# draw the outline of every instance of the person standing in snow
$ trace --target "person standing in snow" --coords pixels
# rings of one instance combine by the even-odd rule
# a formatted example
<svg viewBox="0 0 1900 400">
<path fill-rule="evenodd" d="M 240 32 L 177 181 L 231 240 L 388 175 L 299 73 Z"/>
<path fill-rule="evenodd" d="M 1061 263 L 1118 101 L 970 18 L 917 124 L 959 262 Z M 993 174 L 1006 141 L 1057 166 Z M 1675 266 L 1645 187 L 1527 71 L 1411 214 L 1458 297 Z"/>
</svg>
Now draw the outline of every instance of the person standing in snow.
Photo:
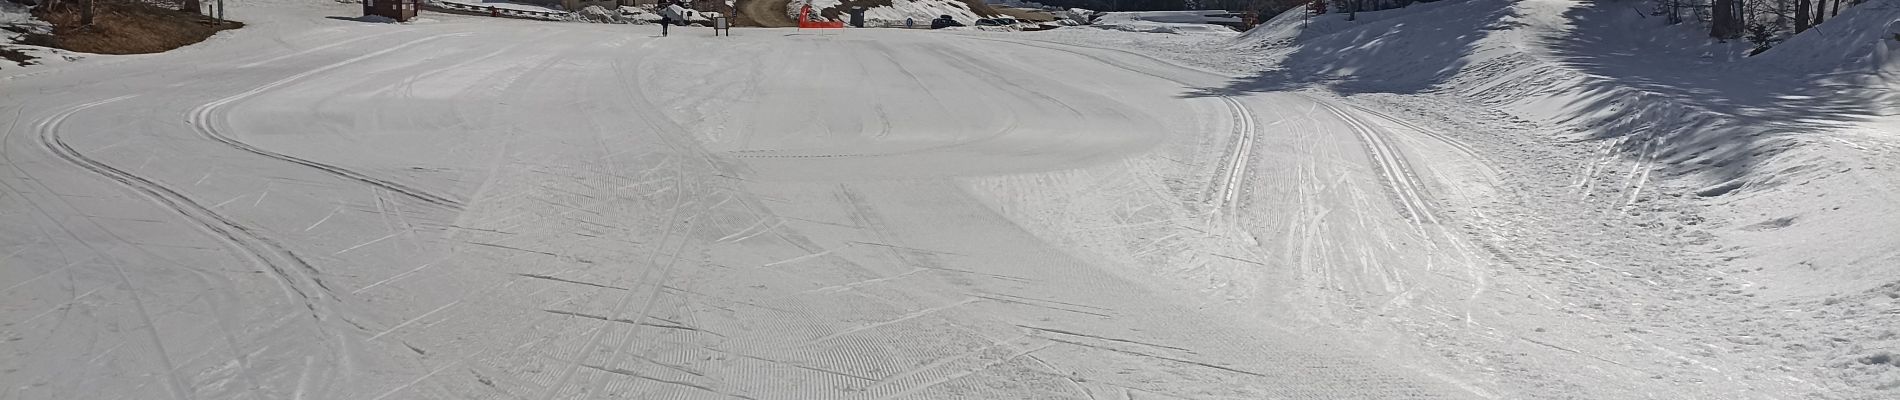
<svg viewBox="0 0 1900 400">
<path fill-rule="evenodd" d="M 662 28 L 662 37 L 668 36 L 669 27 L 673 22 L 671 16 L 666 13 L 662 13 L 662 17 L 659 23 Z"/>
</svg>

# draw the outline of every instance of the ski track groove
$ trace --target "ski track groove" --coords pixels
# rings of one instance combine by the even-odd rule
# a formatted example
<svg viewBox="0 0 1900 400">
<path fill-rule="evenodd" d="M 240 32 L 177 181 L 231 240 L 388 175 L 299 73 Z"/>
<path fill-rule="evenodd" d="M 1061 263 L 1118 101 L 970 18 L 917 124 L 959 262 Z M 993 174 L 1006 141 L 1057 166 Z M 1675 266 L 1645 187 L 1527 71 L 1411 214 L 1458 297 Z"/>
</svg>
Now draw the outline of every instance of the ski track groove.
<svg viewBox="0 0 1900 400">
<path fill-rule="evenodd" d="M 1232 96 L 1219 96 L 1228 109 L 1232 116 L 1234 143 L 1227 155 L 1223 173 L 1218 183 L 1215 209 L 1230 218 L 1238 214 L 1239 200 L 1244 187 L 1248 168 L 1252 159 L 1254 139 L 1257 133 L 1257 121 L 1250 109 Z"/>
<path fill-rule="evenodd" d="M 220 111 L 228 105 L 318 74 L 365 60 L 445 37 L 469 35 L 465 33 L 450 33 L 426 37 L 320 67 L 198 106 L 189 113 L 187 120 L 201 136 L 229 147 L 258 155 L 311 168 L 344 179 L 354 181 L 400 194 L 421 201 L 453 209 L 460 209 L 463 205 L 458 201 L 434 194 L 402 184 L 374 177 L 346 168 L 263 149 L 227 135 L 218 125 Z"/>
<path fill-rule="evenodd" d="M 1327 101 L 1309 97 L 1310 100 L 1325 108 L 1347 125 L 1360 139 L 1361 144 L 1372 161 L 1376 171 L 1386 183 L 1382 186 L 1388 191 L 1396 205 L 1406 213 L 1406 217 L 1417 223 L 1437 224 L 1438 222 L 1425 195 L 1425 190 L 1398 149 L 1388 142 L 1383 132 Z"/>
<path fill-rule="evenodd" d="M 1435 130 L 1427 128 L 1415 123 L 1369 107 L 1347 103 L 1349 107 L 1361 112 L 1392 123 L 1427 136 L 1454 148 L 1454 149 L 1479 162 L 1481 166 L 1485 168 L 1495 176 L 1502 176 L 1502 170 L 1497 167 L 1495 163 L 1474 148 L 1460 140 L 1451 137 Z"/>
<path fill-rule="evenodd" d="M 48 152 L 68 163 L 131 190 L 154 203 L 191 222 L 200 229 L 269 271 L 287 299 L 304 305 L 318 324 L 318 329 L 324 329 L 322 323 L 332 314 L 325 303 L 333 297 L 326 294 L 331 290 L 314 275 L 320 273 L 314 266 L 255 229 L 238 223 L 199 204 L 187 196 L 157 182 L 124 171 L 79 152 L 65 142 L 60 129 L 66 119 L 87 109 L 136 97 L 127 95 L 69 107 L 37 123 L 40 143 Z M 168 386 L 176 398 L 191 398 L 175 386 L 181 382 L 163 349 L 149 315 L 134 292 L 135 305 L 148 327 L 163 362 L 172 375 Z M 122 283 L 132 290 L 129 278 L 120 267 L 118 273 Z M 237 361 L 242 369 L 243 360 L 241 356 Z M 249 380 L 249 373 L 240 372 Z"/>
</svg>

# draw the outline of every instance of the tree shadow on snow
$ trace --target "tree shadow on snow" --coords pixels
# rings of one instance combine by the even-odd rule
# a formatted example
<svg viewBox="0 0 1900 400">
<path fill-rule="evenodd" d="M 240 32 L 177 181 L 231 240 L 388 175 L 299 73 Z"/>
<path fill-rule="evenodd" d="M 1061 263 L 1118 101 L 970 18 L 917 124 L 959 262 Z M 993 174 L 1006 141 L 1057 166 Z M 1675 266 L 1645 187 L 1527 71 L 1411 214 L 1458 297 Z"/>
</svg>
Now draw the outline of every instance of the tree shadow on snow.
<svg viewBox="0 0 1900 400">
<path fill-rule="evenodd" d="M 1186 97 L 1203 97 L 1245 93 L 1293 90 L 1317 84 L 1347 95 L 1359 93 L 1420 93 L 1443 83 L 1468 64 L 1464 57 L 1490 31 L 1511 24 L 1506 18 L 1512 15 L 1510 8 L 1497 1 L 1467 1 L 1463 2 L 1419 3 L 1408 9 L 1376 13 L 1362 13 L 1358 21 L 1345 21 L 1346 14 L 1327 14 L 1315 16 L 1293 41 L 1299 45 L 1286 58 L 1281 68 L 1234 80 L 1221 87 L 1201 89 L 1182 95 Z"/>
<path fill-rule="evenodd" d="M 1706 28 L 1694 22 L 1672 27 L 1660 16 L 1646 16 L 1622 3 L 1599 3 L 1576 7 L 1565 13 L 1575 26 L 1567 35 L 1549 39 L 1546 45 L 1563 64 L 1595 77 L 1586 86 L 1582 112 L 1624 111 L 1630 115 L 1620 120 L 1602 121 L 1600 128 L 1584 132 L 1592 139 L 1634 138 L 1622 142 L 1626 154 L 1642 156 L 1635 146 L 1658 148 L 1654 159 L 1668 166 L 1671 174 L 1699 173 L 1717 182 L 1732 182 L 1755 175 L 1763 162 L 1803 134 L 1868 119 L 1881 112 L 1882 93 L 1855 81 L 1857 65 L 1835 65 L 1802 72 L 1742 57 L 1751 45 L 1739 39 L 1717 44 L 1706 37 Z M 1839 24 L 1818 29 L 1846 29 Z"/>
<path fill-rule="evenodd" d="M 1700 173 L 1718 183 L 1749 176 L 1763 160 L 1791 143 L 1788 139 L 1823 128 L 1867 119 L 1882 112 L 1885 92 L 1856 81 L 1850 65 L 1816 77 L 1813 71 L 1794 71 L 1739 57 L 1750 45 L 1737 40 L 1729 44 L 1711 43 L 1696 25 L 1667 26 L 1661 17 L 1645 15 L 1625 1 L 1581 4 L 1564 12 L 1573 27 L 1556 37 L 1541 39 L 1550 53 L 1531 57 L 1556 57 L 1556 61 L 1590 77 L 1581 81 L 1565 80 L 1568 71 L 1540 80 L 1520 77 L 1517 87 L 1480 89 L 1486 91 L 1517 91 L 1530 98 L 1550 89 L 1542 84 L 1574 84 L 1552 121 L 1581 128 L 1583 140 L 1628 138 L 1618 142 L 1627 157 L 1658 161 L 1672 174 Z M 1188 98 L 1293 90 L 1319 85 L 1344 95 L 1367 93 L 1418 94 L 1443 86 L 1471 62 L 1465 56 L 1483 51 L 1521 51 L 1514 49 L 1479 49 L 1479 41 L 1498 31 L 1525 27 L 1508 0 L 1474 0 L 1459 2 L 1420 3 L 1397 12 L 1361 13 L 1361 21 L 1344 21 L 1344 14 L 1316 15 L 1292 42 L 1296 44 L 1279 69 L 1233 80 L 1222 86 L 1196 89 L 1180 96 Z M 1497 68 L 1526 69 L 1517 73 L 1539 75 L 1536 64 L 1500 63 Z M 1820 29 L 1846 29 L 1824 25 Z"/>
</svg>

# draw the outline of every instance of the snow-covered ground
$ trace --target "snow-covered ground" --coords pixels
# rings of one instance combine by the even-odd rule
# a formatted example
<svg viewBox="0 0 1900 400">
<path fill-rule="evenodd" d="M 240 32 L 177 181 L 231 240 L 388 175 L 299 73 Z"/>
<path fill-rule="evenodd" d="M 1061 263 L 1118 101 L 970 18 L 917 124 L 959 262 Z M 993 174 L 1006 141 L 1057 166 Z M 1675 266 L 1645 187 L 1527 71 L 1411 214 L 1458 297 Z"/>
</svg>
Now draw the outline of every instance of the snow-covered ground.
<svg viewBox="0 0 1900 400">
<path fill-rule="evenodd" d="M 433 24 L 369 24 L 324 17 L 354 15 L 356 4 L 271 0 L 235 4 L 247 27 L 168 54 L 92 58 L 17 75 L 0 75 L 0 302 L 0 398 L 348 399 L 553 398 L 949 399 L 1566 398 L 1884 398 L 1900 387 L 1895 311 L 1900 309 L 1900 148 L 1891 96 L 1896 6 L 1873 2 L 1760 56 L 1618 9 L 1560 0 L 1449 0 L 1360 15 L 1357 22 L 1284 15 L 1249 33 L 1157 34 L 1080 27 L 1030 33 L 858 30 L 826 35 L 744 28 L 725 38 L 687 27 L 663 38 L 644 28 L 432 15 Z"/>
<path fill-rule="evenodd" d="M 355 399 L 518 397 L 535 398 L 927 398 L 1128 397 L 1256 398 L 1287 394 L 1338 398 L 1469 397 L 1464 389 L 1324 333 L 1289 329 L 1206 305 L 1122 263 L 1098 262 L 1023 229 L 971 184 L 1116 162 L 1173 141 L 1226 137 L 1241 125 L 1206 130 L 1201 122 L 1318 104 L 1298 96 L 1179 99 L 1182 83 L 1216 84 L 1220 77 L 1158 64 L 1134 71 L 1104 62 L 1145 63 L 1133 56 L 1053 54 L 1039 47 L 920 31 L 874 30 L 831 36 L 748 30 L 717 38 L 685 28 L 664 39 L 616 25 L 566 24 L 437 15 L 430 25 L 366 24 L 326 17 L 356 11 L 355 5 L 259 5 L 232 12 L 255 17 L 249 27 L 176 52 L 64 67 L 52 73 L 0 83 L 1 102 L 15 117 L 4 131 L 3 300 L 5 389 L 9 398 L 254 398 Z M 1221 187 L 1236 211 L 1246 198 L 1237 174 Z"/>
<path fill-rule="evenodd" d="M 1464 300 L 1416 296 L 1430 287 L 1393 286 L 1381 296 L 1334 288 L 1346 309 L 1377 310 L 1376 315 L 1331 312 L 1315 318 L 1352 329 L 1387 333 L 1393 353 L 1428 348 L 1505 399 L 1565 393 L 1584 398 L 1882 398 L 1900 387 L 1900 326 L 1890 322 L 1899 304 L 1900 227 L 1900 114 L 1879 48 L 1897 44 L 1888 26 L 1900 19 L 1900 4 L 1867 3 L 1758 57 L 1744 58 L 1750 44 L 1713 42 L 1696 26 L 1671 26 L 1613 3 L 1476 1 L 1424 3 L 1400 10 L 1359 14 L 1358 21 L 1287 14 L 1243 35 L 1150 35 L 1070 29 L 1004 36 L 1128 50 L 1240 76 L 1204 92 L 1268 94 L 1311 90 L 1393 118 L 1388 126 L 1415 140 L 1445 140 L 1462 153 L 1481 155 L 1492 172 L 1419 173 L 1437 207 L 1456 209 L 1453 219 L 1493 257 L 1482 292 Z M 1149 263 L 1213 290 L 1232 291 L 1232 279 L 1207 279 L 1221 270 L 1181 260 Z M 1100 171 L 1072 185 L 1089 188 L 1121 184 L 1132 171 Z M 1138 238 L 1078 238 L 1109 248 L 1151 241 Z M 1498 179 L 1497 193 L 1475 192 L 1462 179 Z M 1433 165 L 1430 145 L 1401 150 L 1414 160 Z M 1456 325 L 1421 317 L 1434 313 L 1458 316 Z M 1081 218 L 1115 211 L 1069 213 Z"/>
<path fill-rule="evenodd" d="M 11 2 L 0 2 L 0 26 L 9 26 L 7 27 L 19 26 L 23 27 L 30 26 L 44 26 L 45 23 L 34 18 L 30 13 L 30 9 L 28 6 Z M 9 35 L 14 32 L 8 32 Z"/>
<path fill-rule="evenodd" d="M 39 46 L 25 45 L 16 43 L 27 33 L 49 34 L 53 31 L 51 24 L 36 18 L 31 14 L 31 9 L 24 5 L 0 0 L 0 80 L 45 69 L 51 66 L 77 61 L 85 56 L 61 50 Z M 25 60 L 15 60 L 23 56 Z"/>
<path fill-rule="evenodd" d="M 1235 29 L 1215 24 L 1220 23 L 1238 24 L 1242 21 L 1229 12 L 1217 10 L 1198 10 L 1190 11 L 1108 12 L 1091 25 L 1097 28 L 1146 33 L 1232 33 Z"/>
</svg>

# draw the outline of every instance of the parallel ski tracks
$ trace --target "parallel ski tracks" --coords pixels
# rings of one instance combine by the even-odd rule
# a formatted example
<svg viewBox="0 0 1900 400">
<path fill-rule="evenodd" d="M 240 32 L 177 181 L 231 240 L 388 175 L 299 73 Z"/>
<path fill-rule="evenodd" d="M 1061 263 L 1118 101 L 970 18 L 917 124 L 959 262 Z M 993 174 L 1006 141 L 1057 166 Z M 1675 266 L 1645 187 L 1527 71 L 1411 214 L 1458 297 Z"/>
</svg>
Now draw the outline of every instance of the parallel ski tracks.
<svg viewBox="0 0 1900 400">
<path fill-rule="evenodd" d="M 273 239 L 253 228 L 213 211 L 171 188 L 147 178 L 131 173 L 90 157 L 77 150 L 63 139 L 61 127 L 68 118 L 85 110 L 134 97 L 128 95 L 72 106 L 36 123 L 39 141 L 43 148 L 61 160 L 128 189 L 190 222 L 216 240 L 231 248 L 272 276 L 289 302 L 302 305 L 316 321 L 316 330 L 325 331 L 324 322 L 338 315 L 329 307 L 335 299 L 330 288 L 317 276 L 321 273 L 311 264 Z M 149 333 L 163 363 L 172 371 L 174 382 L 182 383 L 176 373 L 177 369 L 165 355 L 162 343 L 154 333 Z M 236 362 L 246 383 L 254 389 L 261 389 L 253 376 L 242 370 L 249 368 L 246 356 L 238 356 Z M 134 302 L 141 316 L 149 326 L 152 321 L 142 302 Z M 225 342 L 235 350 L 237 345 L 226 327 L 223 333 Z M 189 393 L 173 387 L 173 398 L 191 398 Z M 123 270 L 118 270 L 119 278 L 130 288 L 130 281 Z"/>
<path fill-rule="evenodd" d="M 1310 99 L 1325 108 L 1346 124 L 1359 137 L 1361 145 L 1370 158 L 1377 173 L 1382 179 L 1392 200 L 1407 218 L 1419 223 L 1437 224 L 1438 220 L 1434 214 L 1424 185 L 1396 147 L 1387 140 L 1386 133 L 1331 103 L 1320 99 Z"/>
<path fill-rule="evenodd" d="M 1244 188 L 1247 170 L 1252 160 L 1254 139 L 1258 129 L 1256 118 L 1248 108 L 1238 100 L 1230 96 L 1220 96 L 1232 116 L 1233 134 L 1235 142 L 1226 158 L 1226 164 L 1216 187 L 1216 211 L 1232 215 L 1238 207 L 1239 200 Z"/>
<path fill-rule="evenodd" d="M 216 100 L 196 107 L 188 115 L 187 121 L 205 138 L 239 150 L 274 159 L 304 166 L 345 179 L 377 187 L 424 202 L 459 210 L 463 205 L 459 201 L 399 183 L 375 177 L 346 168 L 264 149 L 232 137 L 220 126 L 221 110 L 228 105 L 317 74 L 352 64 L 360 61 L 445 37 L 468 35 L 460 33 L 452 33 L 430 36 L 313 69 L 263 85 L 253 89 Z"/>
<path fill-rule="evenodd" d="M 37 126 L 41 143 L 49 152 L 67 162 L 132 190 L 194 223 L 209 233 L 265 267 L 276 276 L 286 293 L 311 304 L 313 311 L 320 307 L 313 302 L 325 299 L 327 290 L 323 282 L 314 276 L 318 272 L 315 267 L 274 240 L 251 228 L 215 212 L 177 191 L 151 180 L 122 170 L 83 154 L 64 141 L 59 129 L 65 120 L 84 110 L 134 97 L 123 96 L 70 107 L 39 122 Z"/>
</svg>

